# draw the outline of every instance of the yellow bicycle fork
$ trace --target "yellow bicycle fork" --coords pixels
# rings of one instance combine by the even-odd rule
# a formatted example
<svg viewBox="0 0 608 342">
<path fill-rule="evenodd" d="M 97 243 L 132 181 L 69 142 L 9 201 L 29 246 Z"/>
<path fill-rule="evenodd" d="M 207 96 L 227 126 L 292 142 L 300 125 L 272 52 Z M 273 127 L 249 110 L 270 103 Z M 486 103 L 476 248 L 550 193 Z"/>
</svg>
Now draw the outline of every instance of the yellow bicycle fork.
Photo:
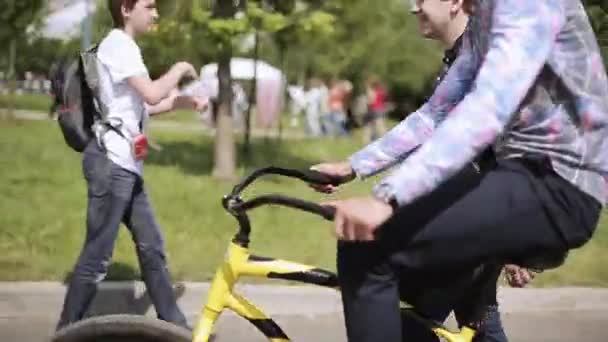
<svg viewBox="0 0 608 342">
<path fill-rule="evenodd" d="M 208 342 L 213 331 L 213 327 L 223 310 L 229 309 L 252 323 L 268 337 L 271 342 L 286 342 L 290 341 L 288 337 L 275 322 L 246 298 L 234 292 L 234 286 L 241 276 L 248 276 L 266 278 L 277 278 L 297 280 L 305 280 L 309 282 L 332 287 L 337 286 L 337 280 L 332 274 L 307 265 L 282 260 L 268 259 L 251 256 L 248 249 L 231 241 L 225 259 L 216 272 L 210 288 L 207 302 L 193 333 L 193 342 Z M 431 329 L 435 334 L 449 342 L 471 342 L 476 332 L 468 327 L 464 327 L 458 332 L 452 332 L 440 325 L 435 325 Z"/>
<path fill-rule="evenodd" d="M 198 324 L 194 331 L 194 342 L 207 342 L 212 332 L 213 327 L 220 314 L 224 309 L 228 308 L 249 321 L 263 331 L 272 342 L 290 341 L 284 333 L 274 322 L 252 303 L 242 296 L 234 293 L 234 286 L 240 276 L 268 277 L 270 273 L 282 274 L 298 272 L 308 272 L 312 267 L 280 260 L 252 260 L 247 248 L 242 247 L 232 242 L 229 247 L 225 261 L 215 274 L 208 296 L 208 300 Z"/>
</svg>

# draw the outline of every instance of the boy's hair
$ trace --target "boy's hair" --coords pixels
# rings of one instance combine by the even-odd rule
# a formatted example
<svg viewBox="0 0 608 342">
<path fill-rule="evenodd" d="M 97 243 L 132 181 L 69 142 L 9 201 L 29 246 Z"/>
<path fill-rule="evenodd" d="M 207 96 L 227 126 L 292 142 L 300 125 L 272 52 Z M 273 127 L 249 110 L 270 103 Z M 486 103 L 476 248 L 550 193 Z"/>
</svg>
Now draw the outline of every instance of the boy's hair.
<svg viewBox="0 0 608 342">
<path fill-rule="evenodd" d="M 123 5 L 127 10 L 132 10 L 137 2 L 139 0 L 108 0 L 108 8 L 112 17 L 115 28 L 123 28 L 125 23 L 124 24 L 124 19 L 122 15 L 122 9 Z"/>
</svg>

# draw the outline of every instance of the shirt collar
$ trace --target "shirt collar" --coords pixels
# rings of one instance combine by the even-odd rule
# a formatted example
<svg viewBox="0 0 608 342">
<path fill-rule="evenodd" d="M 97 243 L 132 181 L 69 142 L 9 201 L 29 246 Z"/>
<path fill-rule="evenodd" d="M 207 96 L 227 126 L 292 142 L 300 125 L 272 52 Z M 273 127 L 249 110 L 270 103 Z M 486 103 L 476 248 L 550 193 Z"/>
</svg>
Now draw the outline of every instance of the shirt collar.
<svg viewBox="0 0 608 342">
<path fill-rule="evenodd" d="M 450 66 L 458 56 L 461 46 L 462 48 L 463 38 L 464 34 L 461 34 L 454 43 L 452 47 L 444 51 L 443 63 L 447 66 Z"/>
</svg>

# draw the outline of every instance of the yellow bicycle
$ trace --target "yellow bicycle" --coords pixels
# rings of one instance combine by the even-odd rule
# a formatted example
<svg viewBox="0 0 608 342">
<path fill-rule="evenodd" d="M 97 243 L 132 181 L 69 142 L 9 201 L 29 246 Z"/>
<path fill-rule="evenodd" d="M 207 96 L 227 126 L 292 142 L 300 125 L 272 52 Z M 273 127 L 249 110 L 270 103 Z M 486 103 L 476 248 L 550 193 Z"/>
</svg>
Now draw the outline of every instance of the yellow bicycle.
<svg viewBox="0 0 608 342">
<path fill-rule="evenodd" d="M 242 191 L 260 176 L 271 174 L 293 177 L 309 183 L 323 184 L 336 183 L 336 180 L 329 179 L 326 175 L 309 170 L 301 171 L 273 167 L 269 167 L 255 171 L 234 187 L 233 191 L 223 198 L 223 207 L 236 218 L 239 224 L 239 230 L 229 244 L 224 262 L 218 267 L 210 288 L 208 299 L 193 333 L 193 342 L 209 342 L 215 323 L 225 309 L 229 309 L 250 322 L 272 342 L 291 341 L 278 324 L 246 298 L 235 292 L 234 286 L 242 276 L 287 280 L 338 289 L 339 285 L 337 276 L 329 271 L 298 263 L 253 255 L 249 249 L 251 226 L 247 211 L 264 205 L 273 204 L 299 209 L 319 215 L 328 220 L 333 220 L 335 212 L 334 208 L 277 194 L 263 195 L 245 202 L 241 197 Z M 458 332 L 451 332 L 441 324 L 420 316 L 411 306 L 402 305 L 403 312 L 421 322 L 438 336 L 449 342 L 471 342 L 476 333 L 475 329 L 465 326 Z"/>
<path fill-rule="evenodd" d="M 68 326 L 55 334 L 51 340 L 55 342 L 98 342 L 102 341 L 149 342 L 209 342 L 215 323 L 225 309 L 229 309 L 250 322 L 272 342 L 280 342 L 291 341 L 278 324 L 246 298 L 235 292 L 234 285 L 244 276 L 286 280 L 339 289 L 338 277 L 329 271 L 298 263 L 257 256 L 250 253 L 249 249 L 251 226 L 247 211 L 264 205 L 273 204 L 299 209 L 319 215 L 328 220 L 333 220 L 335 212 L 334 208 L 282 195 L 271 194 L 260 196 L 244 202 L 240 194 L 259 177 L 269 174 L 273 174 L 297 178 L 308 183 L 323 184 L 339 184 L 340 180 L 329 178 L 323 174 L 309 170 L 301 171 L 273 167 L 269 167 L 255 171 L 234 187 L 231 193 L 223 198 L 223 207 L 236 218 L 239 224 L 239 230 L 229 243 L 225 260 L 218 268 L 212 282 L 206 303 L 193 332 L 164 321 L 143 316 L 126 314 L 92 317 Z M 501 268 L 501 262 L 483 265 L 476 269 L 472 281 L 461 284 L 450 283 L 450 288 L 455 288 L 459 294 L 463 286 L 473 290 L 459 296 L 459 304 L 465 304 L 468 318 L 472 322 L 482 322 L 485 311 L 484 302 L 488 294 L 495 295 L 495 283 Z M 412 305 L 401 304 L 402 313 L 418 321 L 440 338 L 448 342 L 471 342 L 476 334 L 476 323 L 462 325 L 461 331 L 450 331 L 441 324 L 420 315 Z M 567 253 L 557 252 L 556 253 L 531 256 L 516 263 L 522 266 L 540 271 L 557 267 L 564 262 Z M 430 300 L 435 301 L 435 294 L 431 292 Z"/>
</svg>

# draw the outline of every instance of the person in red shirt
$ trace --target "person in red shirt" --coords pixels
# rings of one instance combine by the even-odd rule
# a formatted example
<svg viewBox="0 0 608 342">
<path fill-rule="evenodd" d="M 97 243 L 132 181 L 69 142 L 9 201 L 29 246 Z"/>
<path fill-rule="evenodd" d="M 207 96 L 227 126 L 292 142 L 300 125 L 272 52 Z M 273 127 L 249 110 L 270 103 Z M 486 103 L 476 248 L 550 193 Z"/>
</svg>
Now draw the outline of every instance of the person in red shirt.
<svg viewBox="0 0 608 342">
<path fill-rule="evenodd" d="M 367 142 L 371 142 L 381 136 L 383 136 L 386 131 L 385 117 L 387 110 L 387 103 L 388 97 L 386 89 L 376 76 L 370 76 L 367 83 L 368 113 L 364 116 L 365 134 Z"/>
<path fill-rule="evenodd" d="M 329 91 L 329 113 L 323 119 L 323 127 L 325 134 L 332 136 L 343 136 L 347 134 L 346 127 L 346 106 L 348 97 L 352 90 L 352 84 L 348 81 L 334 81 Z"/>
</svg>

